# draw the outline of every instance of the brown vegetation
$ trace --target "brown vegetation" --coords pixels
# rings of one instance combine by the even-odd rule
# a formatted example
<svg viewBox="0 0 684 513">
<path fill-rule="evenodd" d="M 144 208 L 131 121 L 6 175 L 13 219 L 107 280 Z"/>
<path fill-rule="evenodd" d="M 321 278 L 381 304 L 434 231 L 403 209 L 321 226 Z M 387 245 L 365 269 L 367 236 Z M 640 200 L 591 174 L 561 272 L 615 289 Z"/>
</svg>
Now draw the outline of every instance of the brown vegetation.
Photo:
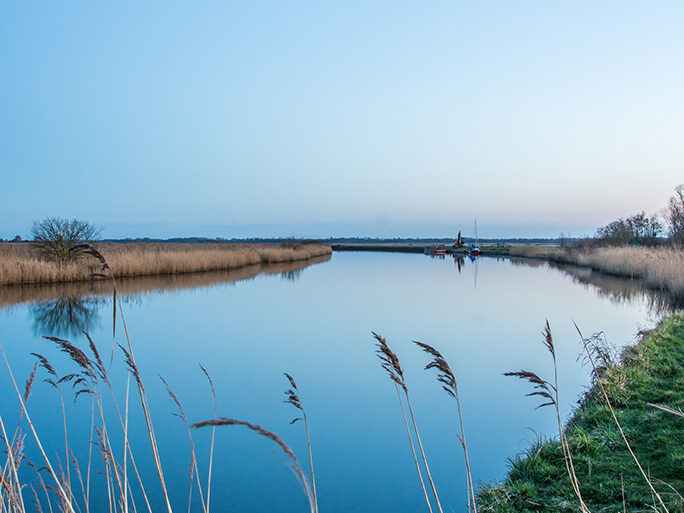
<svg viewBox="0 0 684 513">
<path fill-rule="evenodd" d="M 97 246 L 109 264 L 113 276 L 117 278 L 156 275 L 166 275 L 234 269 L 250 265 L 299 261 L 331 254 L 331 248 L 322 244 L 312 243 L 294 245 L 231 243 L 103 243 Z M 27 243 L 17 244 L 0 244 L 0 285 L 39 283 L 49 283 L 91 280 L 100 269 L 96 262 L 77 262 L 60 266 L 42 258 L 32 245 Z"/>
<path fill-rule="evenodd" d="M 305 260 L 277 263 L 251 265 L 227 270 L 126 278 L 117 280 L 117 292 L 124 302 L 129 298 L 139 295 L 218 286 L 252 279 L 259 275 L 280 275 L 288 279 L 295 279 L 302 270 L 312 265 L 330 260 L 330 254 Z M 108 280 L 96 280 L 92 281 L 77 281 L 64 283 L 20 284 L 0 287 L 0 308 L 10 307 L 19 304 L 44 302 L 67 298 L 77 298 L 86 297 L 106 298 L 112 296 L 112 286 Z"/>
<path fill-rule="evenodd" d="M 642 280 L 647 286 L 657 289 L 666 291 L 677 296 L 684 295 L 684 250 L 673 247 L 642 247 L 638 246 L 622 247 L 601 247 L 588 250 L 565 250 L 557 247 L 545 246 L 511 246 L 510 255 L 521 257 L 542 258 L 561 263 L 566 263 L 586 266 L 595 270 L 618 276 Z"/>
</svg>

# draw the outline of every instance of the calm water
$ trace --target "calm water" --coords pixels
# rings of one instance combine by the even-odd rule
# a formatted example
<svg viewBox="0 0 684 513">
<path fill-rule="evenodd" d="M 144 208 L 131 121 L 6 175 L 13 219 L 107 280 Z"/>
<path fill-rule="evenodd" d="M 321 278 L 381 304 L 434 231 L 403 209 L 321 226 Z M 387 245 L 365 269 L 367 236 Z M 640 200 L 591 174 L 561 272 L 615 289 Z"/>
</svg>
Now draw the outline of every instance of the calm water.
<svg viewBox="0 0 684 513">
<path fill-rule="evenodd" d="M 278 433 L 307 465 L 303 424 L 288 425 L 296 412 L 284 402 L 285 370 L 296 378 L 309 416 L 321 512 L 413 512 L 425 510 L 394 387 L 381 369 L 374 352 L 371 329 L 383 335 L 401 359 L 430 465 L 446 512 L 466 510 L 464 459 L 455 435 L 457 427 L 456 405 L 440 388 L 432 375 L 421 370 L 428 360 L 410 341 L 423 340 L 440 349 L 452 366 L 459 384 L 475 483 L 489 483 L 504 477 L 508 461 L 538 436 L 553 436 L 554 423 L 552 410 L 536 410 L 524 384 L 502 376 L 505 371 L 526 368 L 550 376 L 550 360 L 541 343 L 541 328 L 548 317 L 556 341 L 563 408 L 566 415 L 587 384 L 587 372 L 576 360 L 580 347 L 573 320 L 588 334 L 601 330 L 617 347 L 631 342 L 639 328 L 651 325 L 664 306 L 627 281 L 592 278 L 586 271 L 572 270 L 572 274 L 545 266 L 485 258 L 458 266 L 452 258 L 436 259 L 419 254 L 335 253 L 332 259 L 306 267 L 298 265 L 162 279 L 141 279 L 119 284 L 136 359 L 147 389 L 166 478 L 177 512 L 187 509 L 189 447 L 183 423 L 177 418 L 158 373 L 172 385 L 192 423 L 213 417 L 211 392 L 198 364 L 205 365 L 216 385 L 220 415 L 252 421 Z M 106 284 L 0 289 L 0 338 L 17 377 L 22 383 L 33 367 L 32 351 L 46 355 L 61 374 L 75 371 L 73 364 L 40 335 L 60 335 L 84 347 L 79 328 L 87 329 L 108 361 L 112 346 L 112 301 Z M 218 429 L 211 500 L 213 511 L 260 512 L 307 512 L 307 501 L 273 443 L 237 426 Z M 29 401 L 29 411 L 50 455 L 64 454 L 58 394 L 45 383 L 38 382 Z M 152 501 L 161 510 L 160 492 L 139 405 L 131 402 L 131 444 Z M 91 404 L 82 395 L 74 406 L 71 391 L 67 391 L 69 440 L 83 469 L 87 456 Z M 3 367 L 0 411 L 7 426 L 15 426 L 18 406 Z M 206 480 L 210 430 L 194 432 L 202 476 Z M 110 373 L 122 404 L 125 393 L 125 368 L 118 349 Z M 106 510 L 106 494 L 100 474 L 93 479 L 93 500 Z M 118 457 L 123 449 L 115 415 L 107 420 Z M 38 462 L 32 442 L 27 440 L 27 453 Z M 119 324 L 115 341 L 125 344 Z M 196 493 L 192 509 L 201 511 Z M 94 470 L 103 471 L 99 456 Z"/>
</svg>

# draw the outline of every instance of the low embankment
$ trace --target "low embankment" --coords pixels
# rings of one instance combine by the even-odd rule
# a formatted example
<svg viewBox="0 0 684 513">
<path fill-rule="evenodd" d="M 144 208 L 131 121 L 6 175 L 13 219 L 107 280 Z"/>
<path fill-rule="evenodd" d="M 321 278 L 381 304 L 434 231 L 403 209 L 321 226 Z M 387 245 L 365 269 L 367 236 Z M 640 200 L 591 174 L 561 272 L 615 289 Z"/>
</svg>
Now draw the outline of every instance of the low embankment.
<svg viewBox="0 0 684 513">
<path fill-rule="evenodd" d="M 517 245 L 510 247 L 510 256 L 541 258 L 556 262 L 586 266 L 594 270 L 618 276 L 642 280 L 647 286 L 668 292 L 677 296 L 684 296 L 684 250 L 667 247 L 611 247 L 595 248 L 591 250 L 577 250 L 546 246 Z"/>
<path fill-rule="evenodd" d="M 601 346 L 592 353 L 598 364 L 593 384 L 583 397 L 566 428 L 568 445 L 578 480 L 581 495 L 590 512 L 665 511 L 664 504 L 671 513 L 684 511 L 684 452 L 684 314 L 679 314 L 666 319 L 658 328 L 644 335 L 639 342 L 623 351 L 621 358 L 615 358 Z M 480 489 L 478 498 L 479 512 L 533 512 L 580 511 L 578 499 L 571 486 L 563 450 L 558 440 L 539 441 L 510 462 L 510 469 L 504 483 Z M 646 476 L 642 474 L 620 432 L 621 427 Z M 619 424 L 615 421 L 597 380 L 603 385 Z"/>
<path fill-rule="evenodd" d="M 234 269 L 250 265 L 299 261 L 331 254 L 330 246 L 312 243 L 282 245 L 278 244 L 216 243 L 98 243 L 98 250 L 103 254 L 114 277 L 127 277 L 189 273 Z M 0 285 L 39 283 L 49 283 L 91 280 L 93 273 L 101 272 L 101 265 L 93 258 L 84 257 L 81 261 L 60 267 L 42 258 L 35 247 L 29 243 L 2 243 L 0 247 Z"/>
</svg>

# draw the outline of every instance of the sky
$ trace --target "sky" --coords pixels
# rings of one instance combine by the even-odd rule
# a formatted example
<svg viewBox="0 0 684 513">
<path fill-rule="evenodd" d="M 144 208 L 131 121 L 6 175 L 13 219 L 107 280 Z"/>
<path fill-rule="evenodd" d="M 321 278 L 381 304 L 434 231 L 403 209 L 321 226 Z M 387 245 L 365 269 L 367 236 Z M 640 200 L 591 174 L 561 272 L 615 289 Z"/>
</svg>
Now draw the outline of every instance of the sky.
<svg viewBox="0 0 684 513">
<path fill-rule="evenodd" d="M 475 2 L 415 2 L 393 1 L 165 2 L 1 2 L 0 8 L 0 237 L 29 236 L 32 222 L 51 216 L 86 219 L 102 228 L 103 237 L 436 236 L 471 235 L 476 218 L 479 237 L 584 236 L 617 217 L 663 209 L 677 184 L 684 182 L 684 5 L 681 1 Z"/>
</svg>

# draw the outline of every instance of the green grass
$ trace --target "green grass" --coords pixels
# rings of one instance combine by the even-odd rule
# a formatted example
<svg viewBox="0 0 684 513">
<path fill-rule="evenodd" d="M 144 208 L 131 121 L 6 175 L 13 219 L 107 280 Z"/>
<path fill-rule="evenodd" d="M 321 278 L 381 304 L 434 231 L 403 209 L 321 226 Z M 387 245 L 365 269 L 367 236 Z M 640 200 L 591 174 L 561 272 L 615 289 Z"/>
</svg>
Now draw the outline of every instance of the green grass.
<svg viewBox="0 0 684 513">
<path fill-rule="evenodd" d="M 620 363 L 606 368 L 601 378 L 627 438 L 641 464 L 650 474 L 653 484 L 662 497 L 671 513 L 684 511 L 684 501 L 672 488 L 684 496 L 684 418 L 650 407 L 648 403 L 663 404 L 680 410 L 684 409 L 684 314 L 677 314 L 667 319 L 623 353 Z M 625 511 L 654 511 L 657 502 L 627 449 L 598 386 L 595 382 L 583 398 L 567 425 L 567 434 L 583 498 L 592 513 L 623 511 L 623 482 Z M 479 489 L 479 512 L 540 512 L 579 511 L 579 503 L 569 483 L 560 443 L 556 440 L 536 442 L 523 454 L 510 461 L 509 473 L 503 483 Z"/>
</svg>

